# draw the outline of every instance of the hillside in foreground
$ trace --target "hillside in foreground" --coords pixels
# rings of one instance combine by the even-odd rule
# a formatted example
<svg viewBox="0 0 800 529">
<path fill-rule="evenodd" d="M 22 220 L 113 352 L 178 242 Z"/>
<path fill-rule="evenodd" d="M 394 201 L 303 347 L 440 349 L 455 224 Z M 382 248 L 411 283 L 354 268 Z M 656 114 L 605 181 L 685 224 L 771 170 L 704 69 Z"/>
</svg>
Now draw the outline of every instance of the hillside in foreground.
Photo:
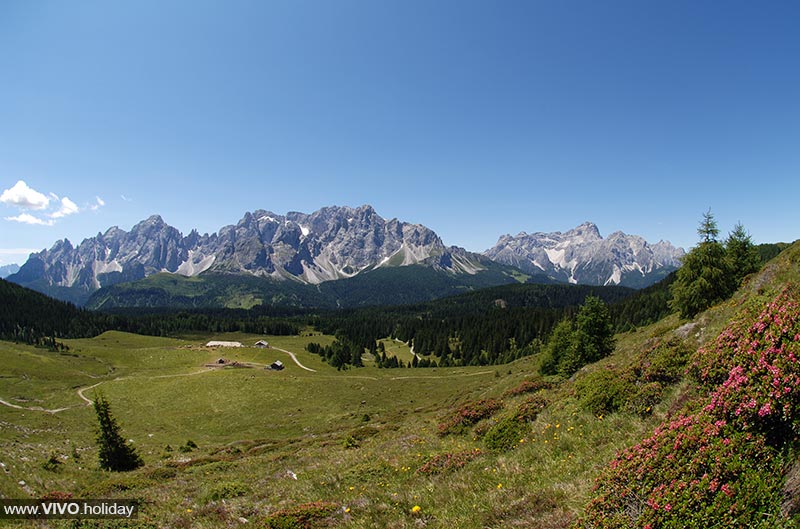
<svg viewBox="0 0 800 529">
<path fill-rule="evenodd" d="M 272 349 L 243 348 L 220 351 L 203 346 L 210 339 L 239 340 L 251 346 L 261 335 L 189 335 L 175 340 L 109 332 L 92 339 L 68 340 L 69 352 L 59 353 L 4 341 L 0 346 L 5 371 L 0 379 L 0 463 L 0 495 L 9 498 L 55 495 L 142 499 L 143 507 L 135 527 L 571 527 L 644 527 L 717 526 L 796 527 L 796 460 L 799 315 L 795 288 L 800 278 L 800 246 L 794 245 L 748 281 L 733 299 L 686 323 L 673 315 L 645 328 L 618 335 L 615 353 L 568 379 L 537 376 L 539 358 L 530 356 L 504 366 L 425 369 L 376 369 L 365 356 L 366 367 L 338 372 L 304 349 L 307 342 L 331 343 L 334 339 L 309 330 L 295 337 L 268 337 Z M 106 396 L 124 432 L 146 462 L 144 467 L 124 474 L 99 471 L 94 440 L 95 415 L 87 402 L 97 390 Z M 222 356 L 241 367 L 207 368 Z M 287 365 L 283 372 L 262 369 L 278 358 Z M 127 526 L 86 521 L 80 527 Z M 302 367 L 282 351 L 293 351 Z"/>
</svg>

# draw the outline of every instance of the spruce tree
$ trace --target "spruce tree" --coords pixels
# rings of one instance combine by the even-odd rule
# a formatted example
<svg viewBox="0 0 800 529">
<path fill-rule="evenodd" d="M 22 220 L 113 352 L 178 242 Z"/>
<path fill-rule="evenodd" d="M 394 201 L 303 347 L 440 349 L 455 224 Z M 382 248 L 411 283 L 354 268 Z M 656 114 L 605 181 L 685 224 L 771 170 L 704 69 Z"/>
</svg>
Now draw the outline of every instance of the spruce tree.
<svg viewBox="0 0 800 529">
<path fill-rule="evenodd" d="M 710 209 L 703 217 L 698 230 L 701 239 L 700 243 L 684 256 L 682 266 L 677 272 L 676 280 L 672 287 L 673 298 L 670 304 L 685 318 L 690 318 L 714 304 L 727 298 L 735 288 L 725 248 L 717 239 L 719 231 Z"/>
<path fill-rule="evenodd" d="M 598 297 L 588 295 L 576 318 L 576 340 L 579 353 L 581 366 L 601 359 L 609 355 L 614 349 L 614 330 L 608 306 Z"/>
<path fill-rule="evenodd" d="M 726 256 L 734 285 L 734 287 L 740 286 L 744 277 L 759 270 L 761 266 L 761 260 L 758 251 L 749 234 L 741 223 L 737 223 L 725 242 Z"/>
<path fill-rule="evenodd" d="M 99 458 L 101 469 L 115 471 L 128 471 L 133 470 L 143 465 L 143 461 L 132 446 L 128 445 L 120 433 L 120 428 L 110 410 L 110 405 L 103 395 L 97 395 L 94 401 L 94 407 L 99 423 L 96 440 L 99 448 Z"/>
<path fill-rule="evenodd" d="M 565 359 L 570 359 L 575 356 L 575 345 L 573 323 L 569 317 L 565 317 L 556 325 L 551 334 L 546 347 L 545 347 L 542 360 L 540 367 L 540 372 L 545 375 L 555 375 L 562 371 L 562 367 L 565 367 Z"/>
</svg>

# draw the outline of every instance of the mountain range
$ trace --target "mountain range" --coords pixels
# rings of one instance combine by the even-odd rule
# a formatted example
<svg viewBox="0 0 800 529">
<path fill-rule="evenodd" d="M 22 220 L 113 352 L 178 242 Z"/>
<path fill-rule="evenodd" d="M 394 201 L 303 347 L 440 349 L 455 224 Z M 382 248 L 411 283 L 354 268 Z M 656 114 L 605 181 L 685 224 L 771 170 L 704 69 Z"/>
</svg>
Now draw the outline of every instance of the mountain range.
<svg viewBox="0 0 800 529">
<path fill-rule="evenodd" d="M 223 227 L 217 233 L 200 235 L 195 229 L 185 236 L 156 214 L 137 224 L 128 232 L 115 226 L 74 246 L 69 240 L 58 240 L 50 249 L 35 253 L 8 280 L 75 303 L 99 307 L 124 306 L 143 302 L 115 299 L 130 286 L 146 291 L 149 305 L 175 302 L 174 292 L 190 293 L 188 305 L 219 303 L 239 277 L 252 299 L 253 292 L 270 291 L 250 303 L 279 303 L 289 291 L 297 304 L 314 292 L 343 292 L 356 286 L 363 289 L 388 288 L 387 298 L 397 296 L 406 302 L 430 299 L 434 294 L 425 292 L 425 284 L 438 283 L 442 287 L 436 296 L 477 288 L 515 282 L 566 282 L 597 285 L 618 284 L 643 288 L 677 268 L 684 251 L 662 241 L 652 246 L 639 237 L 616 232 L 604 240 L 594 224 L 586 223 L 565 233 L 504 235 L 492 249 L 480 254 L 444 244 L 437 234 L 423 225 L 383 219 L 370 205 L 358 207 L 326 207 L 310 214 L 292 212 L 282 215 L 263 210 L 247 212 L 237 224 Z M 196 290 L 209 291 L 209 283 L 215 284 L 213 297 L 196 298 Z M 348 304 L 363 304 L 375 296 L 367 295 L 362 299 L 345 298 Z M 154 292 L 166 288 L 173 291 L 166 297 Z"/>
<path fill-rule="evenodd" d="M 19 265 L 15 264 L 11 264 L 5 265 L 0 266 L 0 278 L 4 278 L 19 271 Z"/>
<path fill-rule="evenodd" d="M 651 245 L 639 236 L 626 234 L 620 231 L 615 232 L 604 239 L 595 224 L 587 222 L 567 232 L 541 233 L 529 234 L 522 232 L 515 236 L 505 235 L 500 238 L 495 246 L 483 254 L 497 262 L 516 267 L 527 273 L 544 274 L 559 281 L 579 284 L 602 285 L 618 285 L 641 288 L 652 284 L 680 266 L 684 251 L 663 240 Z"/>
</svg>

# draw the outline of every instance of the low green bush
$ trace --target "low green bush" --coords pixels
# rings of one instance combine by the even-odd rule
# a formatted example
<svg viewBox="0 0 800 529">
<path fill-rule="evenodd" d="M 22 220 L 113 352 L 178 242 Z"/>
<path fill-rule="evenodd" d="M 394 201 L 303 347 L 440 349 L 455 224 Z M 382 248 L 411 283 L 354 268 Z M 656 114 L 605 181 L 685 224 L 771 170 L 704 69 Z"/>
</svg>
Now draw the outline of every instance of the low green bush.
<svg viewBox="0 0 800 529">
<path fill-rule="evenodd" d="M 209 487 L 203 496 L 206 501 L 218 501 L 224 499 L 228 499 L 242 496 L 250 492 L 250 488 L 246 485 L 242 483 L 234 481 L 227 482 L 223 482 Z"/>
<path fill-rule="evenodd" d="M 516 417 L 512 416 L 501 420 L 490 428 L 486 433 L 483 439 L 486 448 L 492 451 L 506 451 L 516 447 L 527 432 L 528 428 L 527 422 Z"/>
<path fill-rule="evenodd" d="M 610 369 L 604 369 L 591 373 L 579 379 L 576 383 L 576 393 L 580 404 L 582 408 L 596 415 L 607 414 L 622 409 L 626 404 L 629 398 L 635 394 L 637 390 L 629 373 L 624 373 Z"/>
</svg>

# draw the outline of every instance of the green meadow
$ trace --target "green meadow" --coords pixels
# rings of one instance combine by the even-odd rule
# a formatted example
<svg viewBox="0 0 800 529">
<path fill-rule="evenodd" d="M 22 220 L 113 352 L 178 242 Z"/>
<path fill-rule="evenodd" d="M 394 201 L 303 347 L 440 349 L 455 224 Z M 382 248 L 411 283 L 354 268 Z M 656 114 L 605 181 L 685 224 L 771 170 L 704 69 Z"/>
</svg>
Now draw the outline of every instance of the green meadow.
<svg viewBox="0 0 800 529">
<path fill-rule="evenodd" d="M 557 380 L 534 392 L 513 390 L 536 378 L 536 357 L 497 367 L 417 369 L 380 369 L 373 367 L 337 371 L 304 349 L 307 342 L 332 343 L 333 337 L 308 332 L 292 337 L 231 334 L 186 336 L 181 339 L 147 337 L 109 331 L 93 339 L 69 340 L 67 354 L 4 342 L 0 346 L 4 368 L 0 383 L 0 439 L 0 493 L 7 498 L 41 497 L 53 493 L 69 493 L 75 498 L 134 498 L 143 501 L 138 523 L 87 521 L 78 526 L 193 527 L 235 527 L 246 523 L 256 527 L 537 527 L 568 526 L 584 504 L 596 471 L 619 449 L 641 437 L 664 409 L 647 419 L 621 413 L 603 417 L 582 410 L 572 395 L 571 385 Z M 131 473 L 110 473 L 99 470 L 94 440 L 96 419 L 89 401 L 97 391 L 106 396 L 125 436 L 144 459 L 145 466 Z M 512 446 L 494 450 L 483 439 L 489 429 L 521 410 L 533 394 L 548 404 L 515 432 Z M 458 414 L 459 407 L 491 398 L 503 403 L 499 411 L 450 435 L 440 435 L 440 425 Z M 630 360 L 641 340 L 668 332 L 678 324 L 677 320 L 622 337 L 615 362 Z M 251 343 L 266 337 L 272 348 L 205 348 L 209 339 Z M 406 345 L 385 339 L 386 351 L 407 361 L 412 356 Z M 246 367 L 206 367 L 222 358 Z M 264 369 L 277 359 L 287 366 L 281 372 Z M 279 348 L 294 353 L 304 370 Z M 56 528 L 76 523 L 50 521 Z"/>
</svg>

